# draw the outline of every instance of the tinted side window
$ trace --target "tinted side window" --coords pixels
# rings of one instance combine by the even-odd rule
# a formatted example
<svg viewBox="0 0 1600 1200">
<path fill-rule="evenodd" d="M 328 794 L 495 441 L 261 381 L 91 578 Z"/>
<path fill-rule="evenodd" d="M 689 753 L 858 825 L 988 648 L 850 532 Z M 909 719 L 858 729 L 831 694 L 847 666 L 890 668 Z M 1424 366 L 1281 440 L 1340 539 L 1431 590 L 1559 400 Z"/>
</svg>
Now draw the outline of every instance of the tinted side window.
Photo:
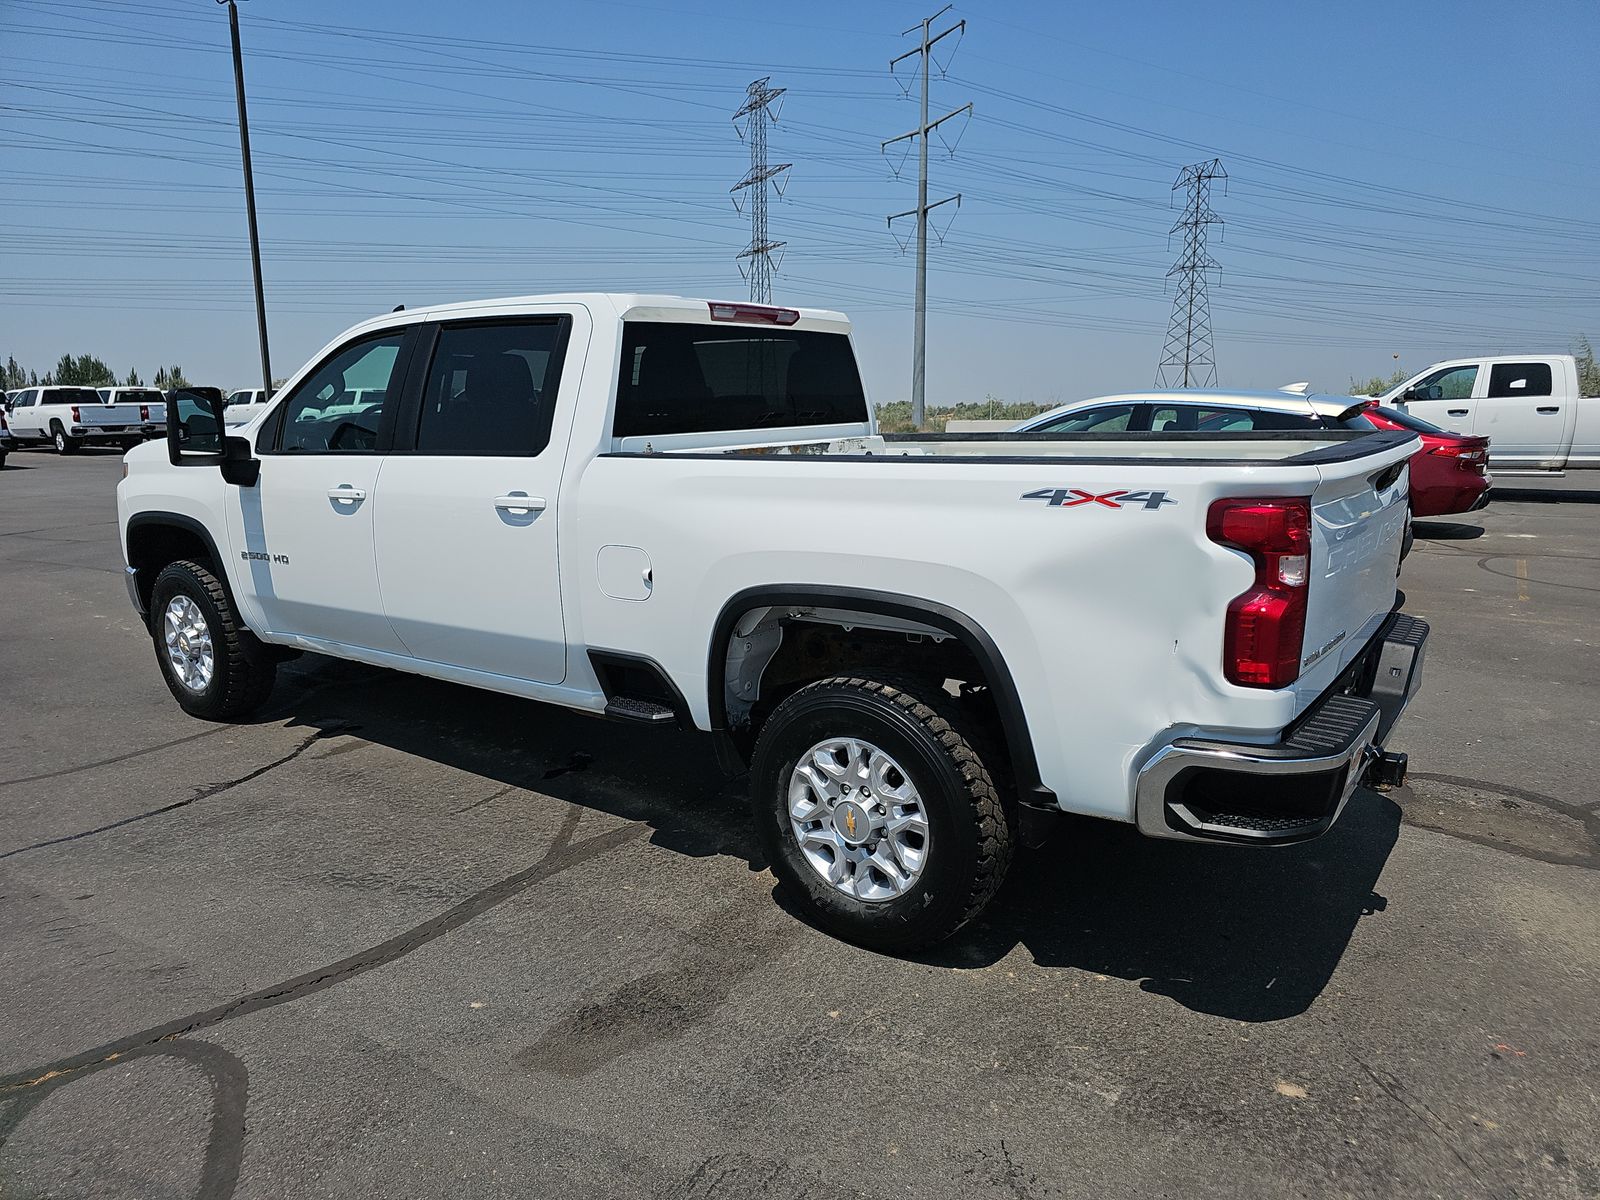
<svg viewBox="0 0 1600 1200">
<path fill-rule="evenodd" d="M 1128 430 L 1136 407 L 1131 405 L 1104 406 L 1065 415 L 1045 425 L 1037 427 L 1033 432 L 1123 432 Z"/>
<path fill-rule="evenodd" d="M 1549 397 L 1552 393 L 1552 371 L 1549 363 L 1510 363 L 1491 365 L 1488 398 L 1523 397 Z"/>
<path fill-rule="evenodd" d="M 397 330 L 345 346 L 317 369 L 283 402 L 284 416 L 280 449 L 285 452 L 361 452 L 375 450 L 381 417 L 391 394 L 397 392 L 396 365 L 407 331 Z"/>
<path fill-rule="evenodd" d="M 424 385 L 416 449 L 421 454 L 525 456 L 539 455 L 548 444 L 562 366 L 567 318 L 554 318 L 442 327 Z"/>
<path fill-rule="evenodd" d="M 866 422 L 868 408 L 848 336 L 823 332 L 680 323 L 627 322 L 624 329 L 614 434 L 619 437 Z"/>
<path fill-rule="evenodd" d="M 1195 410 L 1192 406 L 1171 405 L 1152 408 L 1150 427 L 1152 432 L 1189 432 L 1195 429 Z"/>
<path fill-rule="evenodd" d="M 1412 389 L 1419 399 L 1454 400 L 1471 398 L 1478 370 L 1476 365 L 1444 369 L 1419 381 Z"/>
</svg>

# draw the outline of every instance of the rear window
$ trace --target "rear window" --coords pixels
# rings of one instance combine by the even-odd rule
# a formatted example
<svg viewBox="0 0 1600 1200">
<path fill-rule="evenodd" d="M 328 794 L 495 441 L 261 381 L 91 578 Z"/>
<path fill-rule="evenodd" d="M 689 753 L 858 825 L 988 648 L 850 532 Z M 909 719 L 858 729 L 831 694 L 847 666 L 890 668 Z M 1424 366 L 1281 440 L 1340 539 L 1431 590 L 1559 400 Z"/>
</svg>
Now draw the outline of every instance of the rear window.
<svg viewBox="0 0 1600 1200">
<path fill-rule="evenodd" d="M 629 322 L 624 327 L 614 435 L 620 437 L 866 422 L 866 400 L 849 339 L 843 334 L 788 329 L 728 328 L 701 324 Z"/>
<path fill-rule="evenodd" d="M 1413 432 L 1438 436 L 1454 436 L 1447 431 L 1409 412 L 1381 406 L 1377 411 L 1387 420 Z"/>
<path fill-rule="evenodd" d="M 57 387 L 45 392 L 42 404 L 101 404 L 101 397 L 95 389 L 66 387 Z"/>
</svg>

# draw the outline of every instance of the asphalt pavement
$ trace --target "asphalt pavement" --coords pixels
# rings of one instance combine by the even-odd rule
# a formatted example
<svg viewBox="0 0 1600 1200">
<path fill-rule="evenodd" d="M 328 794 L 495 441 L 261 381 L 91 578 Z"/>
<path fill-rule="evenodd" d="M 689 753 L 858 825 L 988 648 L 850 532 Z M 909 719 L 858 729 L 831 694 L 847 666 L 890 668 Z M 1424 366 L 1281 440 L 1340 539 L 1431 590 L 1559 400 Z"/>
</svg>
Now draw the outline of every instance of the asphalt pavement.
<svg viewBox="0 0 1600 1200">
<path fill-rule="evenodd" d="M 308 657 L 287 666 L 265 713 L 245 726 L 208 725 L 183 716 L 168 694 L 123 588 L 114 507 L 117 455 L 14 453 L 0 486 L 0 1196 L 769 1197 L 1594 1197 L 1600 1188 L 1600 483 L 1511 480 L 1485 512 L 1423 524 L 1401 580 L 1408 608 L 1433 622 L 1424 689 L 1392 743 L 1411 754 L 1411 783 L 1389 794 L 1360 790 L 1334 832 L 1306 846 L 1268 852 L 1151 842 L 1108 822 L 1065 820 L 1047 847 L 1024 855 L 986 921 L 935 952 L 909 961 L 872 954 L 823 937 L 786 910 L 756 850 L 738 784 L 722 780 L 703 736 L 632 728 L 406 675 Z"/>
</svg>

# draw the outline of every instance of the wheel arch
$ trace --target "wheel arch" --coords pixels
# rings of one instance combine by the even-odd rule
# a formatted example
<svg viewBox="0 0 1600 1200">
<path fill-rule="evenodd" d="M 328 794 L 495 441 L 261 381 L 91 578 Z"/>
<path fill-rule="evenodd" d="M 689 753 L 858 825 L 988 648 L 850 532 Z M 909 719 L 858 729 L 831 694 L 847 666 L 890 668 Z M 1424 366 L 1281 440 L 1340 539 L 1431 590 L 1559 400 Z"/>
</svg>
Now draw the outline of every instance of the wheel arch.
<svg viewBox="0 0 1600 1200">
<path fill-rule="evenodd" d="M 1056 795 L 1043 785 L 1019 692 L 1001 651 L 986 630 L 970 616 L 948 605 L 900 594 L 832 585 L 778 584 L 746 588 L 726 600 L 713 626 L 707 660 L 708 717 L 710 729 L 724 742 L 731 741 L 726 676 L 728 658 L 735 632 L 744 617 L 756 610 L 787 607 L 841 610 L 932 627 L 952 639 L 978 664 L 991 691 L 1019 802 L 1028 807 L 1057 809 Z"/>
<path fill-rule="evenodd" d="M 199 520 L 183 514 L 161 511 L 149 511 L 133 514 L 128 520 L 126 534 L 127 560 L 140 613 L 148 615 L 151 595 L 157 575 L 169 563 L 186 559 L 198 561 L 212 570 L 231 592 L 226 564 L 209 529 Z"/>
</svg>

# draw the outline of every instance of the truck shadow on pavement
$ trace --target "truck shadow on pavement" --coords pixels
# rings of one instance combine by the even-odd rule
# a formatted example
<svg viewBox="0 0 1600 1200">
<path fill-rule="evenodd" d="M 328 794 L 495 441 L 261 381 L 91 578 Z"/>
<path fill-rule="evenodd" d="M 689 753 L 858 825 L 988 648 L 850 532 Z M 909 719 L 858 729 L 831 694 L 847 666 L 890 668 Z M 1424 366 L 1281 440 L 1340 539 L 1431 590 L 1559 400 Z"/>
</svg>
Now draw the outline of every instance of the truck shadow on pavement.
<svg viewBox="0 0 1600 1200">
<path fill-rule="evenodd" d="M 1387 899 L 1373 890 L 1398 836 L 1402 810 L 1385 796 L 1363 788 L 1354 795 L 1334 829 L 1316 841 L 1282 849 L 1186 844 L 1145 838 L 1130 827 L 1086 818 L 1065 818 L 1046 846 L 1020 855 L 1006 887 L 978 927 L 925 961 L 961 966 L 996 961 L 1020 944 L 1042 966 L 1068 967 L 1137 982 L 1145 992 L 1166 996 L 1190 1010 L 1245 1022 L 1278 1021 L 1304 1013 L 1327 986 L 1360 919 L 1385 912 Z"/>
<path fill-rule="evenodd" d="M 1305 1012 L 1329 982 L 1360 919 L 1384 912 L 1387 900 L 1373 890 L 1398 835 L 1402 810 L 1385 796 L 1362 788 L 1352 799 L 1335 829 L 1316 841 L 1288 848 L 1262 849 L 1187 844 L 1144 839 L 1133 828 L 1087 818 L 1063 818 L 1044 847 L 1020 852 L 1007 884 L 981 921 L 917 960 L 953 970 L 989 967 L 1021 945 L 1040 966 L 1070 968 L 1128 980 L 1195 1011 L 1247 1022 L 1282 1020 Z M 690 857 L 724 855 L 743 859 L 753 871 L 765 869 L 750 823 L 743 780 L 727 781 L 718 772 L 708 736 L 598 720 L 555 707 L 398 673 L 378 672 L 308 695 L 290 723 L 308 727 L 342 722 L 350 736 L 490 780 L 483 799 L 454 809 L 460 814 L 518 788 L 648 826 L 651 843 Z"/>
</svg>

